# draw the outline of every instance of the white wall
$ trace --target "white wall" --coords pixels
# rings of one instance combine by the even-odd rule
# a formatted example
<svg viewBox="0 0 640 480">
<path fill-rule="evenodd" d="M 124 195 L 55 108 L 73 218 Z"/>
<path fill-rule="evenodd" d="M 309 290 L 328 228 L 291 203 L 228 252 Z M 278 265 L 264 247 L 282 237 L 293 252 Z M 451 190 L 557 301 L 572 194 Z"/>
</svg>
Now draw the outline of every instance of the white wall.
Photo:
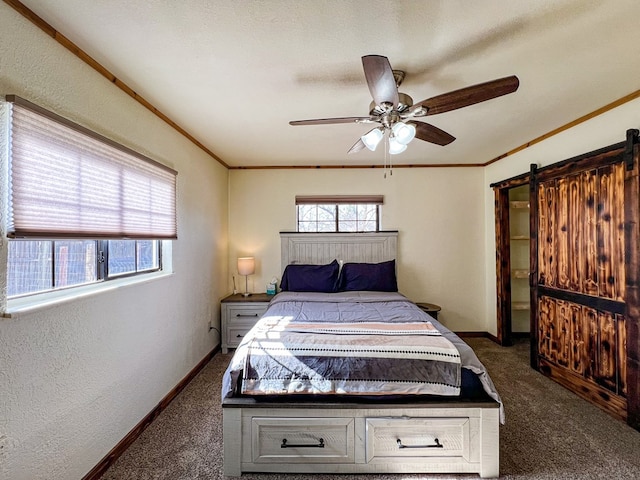
<svg viewBox="0 0 640 480">
<path fill-rule="evenodd" d="M 485 258 L 486 266 L 485 286 L 486 290 L 486 330 L 495 335 L 497 331 L 496 318 L 496 289 L 494 192 L 488 185 L 530 171 L 530 164 L 534 163 L 541 167 L 593 151 L 625 140 L 627 130 L 631 128 L 640 128 L 640 99 L 637 99 L 574 127 L 493 164 L 485 167 L 483 193 L 484 197 L 486 244 Z"/>
<path fill-rule="evenodd" d="M 382 169 L 230 170 L 229 273 L 237 275 L 236 257 L 248 255 L 256 256 L 257 273 L 249 277 L 249 290 L 263 293 L 272 276 L 281 277 L 279 231 L 296 231 L 295 196 L 315 194 L 383 194 L 382 229 L 399 231 L 398 279 L 400 291 L 413 300 L 435 303 L 442 306 L 441 318 L 448 327 L 458 331 L 485 331 L 484 264 L 484 215 L 482 202 L 477 201 L 483 196 L 483 172 L 481 168 L 427 168 L 395 169 L 392 176 L 384 178 Z M 239 289 L 244 291 L 244 278 L 235 276 Z"/>
<path fill-rule="evenodd" d="M 178 240 L 173 242 L 173 275 L 149 282 L 126 287 L 0 321 L 0 479 L 80 479 L 137 424 L 219 341 L 219 335 L 207 332 L 210 318 L 219 325 L 218 301 L 227 291 L 228 171 L 7 6 L 0 2 L 0 95 L 16 94 L 71 119 L 178 170 Z M 6 240 L 0 238 L 0 258 L 6 256 Z M 0 263 L 0 276 L 7 274 Z"/>
</svg>

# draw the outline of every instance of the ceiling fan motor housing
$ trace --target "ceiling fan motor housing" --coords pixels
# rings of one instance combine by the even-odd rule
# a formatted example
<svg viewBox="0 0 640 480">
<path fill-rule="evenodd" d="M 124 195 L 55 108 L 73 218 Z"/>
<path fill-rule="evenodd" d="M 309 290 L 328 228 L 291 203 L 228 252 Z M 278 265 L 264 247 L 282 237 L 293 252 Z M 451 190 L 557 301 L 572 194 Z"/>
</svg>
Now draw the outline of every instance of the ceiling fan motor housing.
<svg viewBox="0 0 640 480">
<path fill-rule="evenodd" d="M 398 106 L 396 110 L 399 114 L 409 108 L 413 105 L 413 99 L 408 95 L 404 93 L 398 92 Z M 376 105 L 374 100 L 370 105 L 370 115 L 382 115 L 388 111 L 382 106 Z"/>
</svg>

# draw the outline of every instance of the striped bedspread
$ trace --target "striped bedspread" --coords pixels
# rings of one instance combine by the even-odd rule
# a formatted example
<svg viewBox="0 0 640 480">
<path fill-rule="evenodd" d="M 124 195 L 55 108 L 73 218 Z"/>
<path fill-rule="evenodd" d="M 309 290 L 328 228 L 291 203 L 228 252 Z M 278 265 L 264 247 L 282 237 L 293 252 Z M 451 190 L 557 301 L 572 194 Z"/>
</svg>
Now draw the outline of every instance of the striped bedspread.
<svg viewBox="0 0 640 480">
<path fill-rule="evenodd" d="M 261 322 L 243 342 L 246 352 L 243 372 L 242 393 L 252 395 L 293 394 L 337 394 L 360 395 L 422 394 L 452 396 L 460 394 L 461 370 L 460 355 L 456 347 L 428 321 L 410 322 L 323 322 L 319 323 L 291 321 L 285 317 L 272 317 Z"/>
</svg>

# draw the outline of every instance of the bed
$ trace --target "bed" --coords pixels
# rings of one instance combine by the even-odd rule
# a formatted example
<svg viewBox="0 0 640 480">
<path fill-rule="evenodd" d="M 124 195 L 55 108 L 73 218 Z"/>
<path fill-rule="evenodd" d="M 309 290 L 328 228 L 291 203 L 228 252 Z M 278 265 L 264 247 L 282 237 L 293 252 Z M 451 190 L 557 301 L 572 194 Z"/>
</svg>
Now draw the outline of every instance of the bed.
<svg viewBox="0 0 640 480">
<path fill-rule="evenodd" d="M 358 473 L 476 473 L 483 477 L 499 476 L 499 423 L 505 419 L 502 404 L 489 375 L 472 350 L 456 335 L 396 291 L 397 232 L 378 232 L 369 234 L 317 234 L 281 233 L 283 285 L 288 290 L 273 297 L 265 314 L 247 334 L 233 356 L 222 380 L 224 475 L 239 476 L 244 472 Z"/>
</svg>

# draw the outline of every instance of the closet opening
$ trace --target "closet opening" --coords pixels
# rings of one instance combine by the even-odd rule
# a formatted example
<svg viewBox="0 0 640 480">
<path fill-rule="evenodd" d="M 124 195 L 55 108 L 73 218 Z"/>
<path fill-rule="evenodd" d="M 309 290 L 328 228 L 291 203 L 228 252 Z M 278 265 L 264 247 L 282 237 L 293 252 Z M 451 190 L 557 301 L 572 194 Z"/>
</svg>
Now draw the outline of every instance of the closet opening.
<svg viewBox="0 0 640 480">
<path fill-rule="evenodd" d="M 530 199 L 529 173 L 490 185 L 494 189 L 495 199 L 496 243 L 497 321 L 497 342 L 503 346 L 512 346 L 514 338 L 530 338 L 530 292 L 529 288 L 530 254 Z"/>
</svg>

